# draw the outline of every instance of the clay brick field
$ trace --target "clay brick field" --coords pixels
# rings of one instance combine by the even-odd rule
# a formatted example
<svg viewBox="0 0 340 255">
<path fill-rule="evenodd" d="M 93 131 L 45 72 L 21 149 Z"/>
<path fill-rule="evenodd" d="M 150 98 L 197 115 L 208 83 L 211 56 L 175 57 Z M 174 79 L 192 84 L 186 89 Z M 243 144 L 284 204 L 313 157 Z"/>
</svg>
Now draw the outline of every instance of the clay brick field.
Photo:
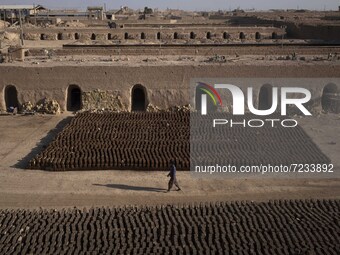
<svg viewBox="0 0 340 255">
<path fill-rule="evenodd" d="M 339 200 L 286 200 L 257 203 L 247 202 L 233 202 L 210 204 L 200 204 L 185 206 L 173 206 L 108 208 L 57 210 L 0 210 L 0 254 L 155 254 L 264 254 L 268 255 L 277 254 L 330 254 L 335 255 L 340 253 L 340 204 Z"/>
<path fill-rule="evenodd" d="M 274 129 L 269 124 L 259 129 L 237 125 L 233 127 L 216 127 L 214 138 L 210 135 L 212 131 L 210 127 L 212 119 L 227 118 L 231 116 L 224 113 L 216 113 L 204 118 L 194 114 L 192 126 L 192 137 L 190 138 L 190 112 L 159 112 L 157 113 L 82 113 L 73 118 L 70 122 L 44 150 L 33 158 L 29 163 L 28 168 L 60 171 L 67 170 L 83 170 L 92 169 L 96 170 L 109 169 L 150 170 L 167 170 L 171 159 L 176 159 L 178 170 L 190 170 L 190 140 L 194 149 L 192 161 L 198 164 L 207 164 L 211 161 L 222 164 L 229 164 L 237 166 L 244 165 L 271 164 L 275 165 L 297 163 L 330 163 L 328 157 L 323 154 L 301 127 L 291 128 L 285 128 L 278 124 Z M 248 114 L 245 120 L 249 120 L 252 116 Z M 281 118 L 276 115 L 272 118 Z"/>
</svg>

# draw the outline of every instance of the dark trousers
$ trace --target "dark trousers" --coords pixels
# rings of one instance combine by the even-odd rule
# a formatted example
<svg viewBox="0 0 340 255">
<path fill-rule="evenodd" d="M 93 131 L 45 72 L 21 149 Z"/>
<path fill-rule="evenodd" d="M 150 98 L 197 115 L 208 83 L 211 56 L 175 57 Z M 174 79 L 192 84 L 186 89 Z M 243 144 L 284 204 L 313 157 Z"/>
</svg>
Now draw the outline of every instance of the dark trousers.
<svg viewBox="0 0 340 255">
<path fill-rule="evenodd" d="M 168 190 L 172 190 L 171 189 L 173 186 L 174 184 L 179 190 L 180 188 L 177 181 L 176 177 L 171 177 L 168 184 Z"/>
</svg>

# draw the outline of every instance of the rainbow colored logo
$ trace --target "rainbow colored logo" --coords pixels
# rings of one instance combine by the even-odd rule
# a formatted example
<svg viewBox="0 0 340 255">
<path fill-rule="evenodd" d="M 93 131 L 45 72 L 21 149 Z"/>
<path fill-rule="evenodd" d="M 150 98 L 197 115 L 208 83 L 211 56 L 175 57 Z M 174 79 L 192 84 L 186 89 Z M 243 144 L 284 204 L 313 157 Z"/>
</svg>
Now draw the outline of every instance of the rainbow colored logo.
<svg viewBox="0 0 340 255">
<path fill-rule="evenodd" d="M 217 106 L 217 101 L 218 100 L 221 107 L 223 105 L 222 102 L 221 98 L 218 92 L 212 86 L 205 83 L 199 82 L 198 81 L 198 86 L 200 86 L 200 88 L 199 89 L 205 93 L 211 98 L 214 103 L 215 106 Z M 215 99 L 217 98 L 217 100 Z"/>
</svg>

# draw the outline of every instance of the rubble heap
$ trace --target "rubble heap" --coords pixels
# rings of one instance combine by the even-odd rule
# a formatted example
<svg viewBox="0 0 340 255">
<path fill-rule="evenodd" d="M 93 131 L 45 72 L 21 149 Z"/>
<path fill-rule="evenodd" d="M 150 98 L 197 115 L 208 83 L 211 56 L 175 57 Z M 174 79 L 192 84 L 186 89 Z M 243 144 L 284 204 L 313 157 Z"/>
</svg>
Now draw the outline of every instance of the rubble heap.
<svg viewBox="0 0 340 255">
<path fill-rule="evenodd" d="M 29 101 L 22 104 L 21 108 L 23 113 L 36 112 L 46 114 L 59 114 L 61 113 L 61 109 L 59 104 L 57 101 L 52 99 L 45 98 L 41 100 L 35 105 L 34 105 Z"/>
<path fill-rule="evenodd" d="M 99 89 L 82 93 L 82 110 L 85 111 L 97 111 L 99 110 L 104 111 L 117 112 L 121 112 L 128 111 L 126 107 L 122 102 L 119 92 L 115 91 L 103 91 Z"/>
</svg>

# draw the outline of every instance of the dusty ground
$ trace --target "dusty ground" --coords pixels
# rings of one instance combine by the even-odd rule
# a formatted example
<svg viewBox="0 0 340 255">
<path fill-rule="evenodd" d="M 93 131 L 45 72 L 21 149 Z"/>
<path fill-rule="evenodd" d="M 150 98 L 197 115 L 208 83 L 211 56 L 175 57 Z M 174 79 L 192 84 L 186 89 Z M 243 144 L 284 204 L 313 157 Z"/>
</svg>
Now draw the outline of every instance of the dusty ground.
<svg viewBox="0 0 340 255">
<path fill-rule="evenodd" d="M 255 180 L 245 179 L 239 180 L 217 179 L 197 179 L 187 172 L 182 172 L 177 175 L 183 190 L 179 192 L 164 193 L 167 183 L 166 172 L 103 171 L 73 172 L 49 172 L 23 169 L 29 158 L 33 155 L 56 134 L 65 123 L 65 118 L 70 116 L 67 113 L 59 116 L 0 116 L 0 208 L 70 207 L 74 206 L 83 207 L 135 204 L 186 203 L 205 201 L 246 200 L 266 201 L 273 199 L 340 198 L 340 179 L 278 179 L 274 180 L 270 179 Z M 318 117 L 298 120 L 307 132 L 336 166 L 336 170 L 340 170 L 340 136 L 340 120 L 339 115 L 322 115 Z"/>
</svg>

